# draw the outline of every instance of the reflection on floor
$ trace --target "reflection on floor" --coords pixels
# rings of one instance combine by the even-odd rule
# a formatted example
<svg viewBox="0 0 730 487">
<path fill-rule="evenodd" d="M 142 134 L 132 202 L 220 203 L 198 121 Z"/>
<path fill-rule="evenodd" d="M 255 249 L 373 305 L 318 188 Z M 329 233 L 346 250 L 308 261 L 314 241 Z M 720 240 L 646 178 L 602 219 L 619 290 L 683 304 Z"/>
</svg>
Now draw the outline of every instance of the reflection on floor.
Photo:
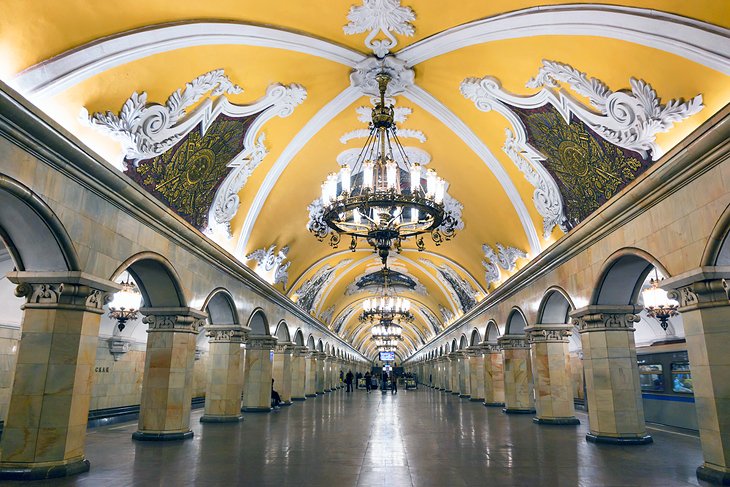
<svg viewBox="0 0 730 487">
<path fill-rule="evenodd" d="M 25 483 L 10 482 L 6 485 L 99 486 L 312 486 L 335 487 L 358 486 L 551 486 L 674 486 L 699 485 L 694 470 L 702 461 L 699 438 L 652 429 L 653 445 L 625 447 L 587 443 L 584 438 L 587 428 L 587 416 L 579 413 L 582 426 L 536 426 L 529 416 L 509 416 L 476 402 L 423 388 L 416 391 L 401 391 L 396 395 L 358 391 L 350 394 L 340 391 L 293 405 L 271 414 L 247 414 L 242 424 L 199 424 L 200 410 L 193 413 L 194 440 L 167 443 L 133 442 L 130 434 L 136 430 L 136 422 L 99 428 L 88 433 L 87 454 L 92 466 L 89 473 L 56 481 Z"/>
</svg>

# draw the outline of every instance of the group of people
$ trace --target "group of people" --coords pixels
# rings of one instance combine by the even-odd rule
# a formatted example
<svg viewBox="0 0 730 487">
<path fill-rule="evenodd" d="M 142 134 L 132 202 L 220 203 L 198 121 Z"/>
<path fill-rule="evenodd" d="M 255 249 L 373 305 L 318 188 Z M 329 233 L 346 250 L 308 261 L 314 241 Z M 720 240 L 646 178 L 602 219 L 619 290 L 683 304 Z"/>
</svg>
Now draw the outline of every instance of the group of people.
<svg viewBox="0 0 730 487">
<path fill-rule="evenodd" d="M 393 394 L 398 392 L 397 383 L 397 378 L 395 373 L 388 374 L 384 369 L 381 379 L 381 391 L 386 392 L 389 388 Z M 346 392 L 350 392 L 354 391 L 355 385 L 355 381 L 363 377 L 359 372 L 356 377 L 350 369 L 346 375 L 340 370 L 340 381 L 345 383 L 346 387 Z M 281 398 L 278 392 L 274 390 L 274 379 L 272 379 L 271 397 L 272 401 L 272 408 L 278 409 L 281 403 Z M 373 377 L 368 370 L 364 375 L 366 390 L 369 394 L 373 388 Z M 378 389 L 376 383 L 375 389 Z"/>
</svg>

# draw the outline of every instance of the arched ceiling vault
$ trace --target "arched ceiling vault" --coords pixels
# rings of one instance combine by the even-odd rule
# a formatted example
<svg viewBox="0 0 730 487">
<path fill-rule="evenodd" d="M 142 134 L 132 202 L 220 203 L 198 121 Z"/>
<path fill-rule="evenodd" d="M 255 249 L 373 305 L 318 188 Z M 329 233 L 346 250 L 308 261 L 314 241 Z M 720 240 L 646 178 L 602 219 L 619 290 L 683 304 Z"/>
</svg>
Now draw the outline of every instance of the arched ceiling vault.
<svg viewBox="0 0 730 487">
<path fill-rule="evenodd" d="M 358 109 L 371 106 L 370 99 L 350 76 L 382 51 L 416 75 L 393 100 L 403 115 L 404 144 L 431 158 L 429 164 L 449 183 L 448 192 L 461 206 L 462 227 L 454 239 L 419 253 L 410 243 L 390 261 L 409 285 L 398 292 L 414 302 L 415 324 L 406 328 L 398 352 L 403 358 L 477 302 L 598 206 L 571 187 L 592 184 L 590 171 L 579 174 L 574 162 L 589 158 L 587 150 L 598 150 L 620 170 L 630 167 L 634 176 L 730 101 L 729 3 L 712 0 L 621 0 L 576 4 L 561 0 L 546 3 L 535 0 L 466 0 L 450 8 L 429 0 L 363 1 L 262 2 L 225 0 L 210 3 L 154 0 L 88 4 L 81 0 L 30 3 L 20 0 L 6 0 L 0 23 L 0 79 L 9 83 L 107 160 L 123 169 L 120 139 L 88 123 L 88 114 L 110 112 L 124 119 L 123 105 L 137 101 L 142 119 L 161 107 L 171 113 L 184 104 L 184 113 L 163 132 L 190 141 L 200 126 L 199 144 L 208 137 L 248 130 L 242 149 L 212 145 L 214 157 L 229 157 L 230 167 L 219 178 L 209 200 L 181 216 L 194 224 L 318 318 L 366 353 L 374 353 L 372 341 L 357 319 L 362 300 L 374 290 L 357 284 L 376 269 L 377 259 L 363 246 L 354 253 L 318 242 L 307 231 L 308 205 L 318 197 L 325 175 L 338 169 L 337 156 L 362 144 L 355 131 L 367 128 Z M 636 100 L 651 104 L 665 130 L 640 137 L 643 147 L 629 147 L 628 137 L 605 135 L 615 121 L 603 107 L 621 97 L 636 109 Z M 155 156 L 174 169 L 173 140 Z M 378 30 L 365 6 L 380 9 L 384 30 Z M 570 159 L 565 144 L 586 148 L 579 159 Z M 541 131 L 538 121 L 548 120 L 560 130 Z M 669 100 L 684 100 L 669 117 Z M 574 178 L 563 179 L 556 167 Z M 131 95 L 146 92 L 144 101 Z"/>
</svg>

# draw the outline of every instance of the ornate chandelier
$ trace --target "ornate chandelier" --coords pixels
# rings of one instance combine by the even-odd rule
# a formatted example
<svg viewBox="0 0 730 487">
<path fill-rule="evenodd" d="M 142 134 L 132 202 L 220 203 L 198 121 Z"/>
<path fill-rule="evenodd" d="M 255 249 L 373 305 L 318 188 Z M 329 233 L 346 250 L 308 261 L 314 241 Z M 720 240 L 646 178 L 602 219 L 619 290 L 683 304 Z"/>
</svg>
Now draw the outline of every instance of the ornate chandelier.
<svg viewBox="0 0 730 487">
<path fill-rule="evenodd" d="M 649 287 L 643 290 L 642 295 L 647 316 L 652 317 L 658 320 L 663 330 L 667 330 L 669 322 L 669 318 L 678 315 L 678 302 L 674 300 L 669 299 L 668 293 L 659 287 L 660 280 L 655 268 L 655 275 L 656 279 L 651 278 Z"/>
<path fill-rule="evenodd" d="M 423 235 L 429 233 L 437 246 L 453 237 L 458 221 L 444 206 L 446 182 L 430 169 L 426 171 L 418 164 L 412 164 L 398 138 L 394 118 L 393 105 L 386 105 L 385 94 L 390 78 L 387 74 L 381 73 L 376 76 L 381 97 L 373 109 L 369 137 L 353 165 L 343 165 L 339 173 L 331 173 L 322 185 L 321 208 L 309 223 L 308 228 L 321 242 L 329 235 L 330 246 L 337 247 L 343 235 L 349 235 L 351 239 L 350 249 L 354 250 L 359 239 L 365 239 L 379 255 L 384 265 L 391 250 L 399 251 L 404 240 L 414 236 L 418 250 L 425 249 Z"/>
<path fill-rule="evenodd" d="M 364 324 L 379 324 L 384 327 L 413 322 L 414 317 L 410 310 L 411 304 L 407 298 L 398 297 L 390 286 L 390 276 L 388 267 L 384 267 L 382 272 L 383 278 L 383 284 L 381 292 L 379 296 L 372 298 L 368 298 L 363 301 L 363 310 L 359 318 L 360 322 Z"/>
<path fill-rule="evenodd" d="M 109 304 L 109 317 L 117 321 L 117 326 L 120 332 L 125 328 L 127 321 L 137 319 L 140 306 L 142 301 L 142 297 L 130 276 L 127 276 L 127 280 L 121 283 L 121 290 L 113 295 L 113 299 Z"/>
<path fill-rule="evenodd" d="M 393 323 L 381 322 L 381 324 L 373 326 L 371 329 L 372 339 L 377 341 L 378 340 L 402 340 L 402 331 L 403 331 L 401 326 Z"/>
</svg>

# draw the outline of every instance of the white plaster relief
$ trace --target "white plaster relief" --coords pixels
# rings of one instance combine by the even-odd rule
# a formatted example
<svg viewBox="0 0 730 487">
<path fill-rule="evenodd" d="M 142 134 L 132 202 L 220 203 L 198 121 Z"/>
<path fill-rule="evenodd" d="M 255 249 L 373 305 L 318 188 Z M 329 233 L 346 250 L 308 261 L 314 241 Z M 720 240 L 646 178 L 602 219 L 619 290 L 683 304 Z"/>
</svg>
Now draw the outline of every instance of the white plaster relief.
<svg viewBox="0 0 730 487">
<path fill-rule="evenodd" d="M 411 22 L 415 20 L 415 14 L 411 8 L 400 5 L 400 0 L 363 0 L 363 4 L 359 6 L 351 6 L 347 16 L 349 23 L 343 27 L 344 34 L 353 35 L 369 31 L 364 44 L 372 50 L 376 56 L 383 57 L 397 45 L 398 41 L 391 32 L 410 37 L 414 35 L 415 29 Z M 381 32 L 386 38 L 384 39 L 375 39 Z"/>
<path fill-rule="evenodd" d="M 385 92 L 387 97 L 393 97 L 402 93 L 409 87 L 414 85 L 415 79 L 415 71 L 403 61 L 394 56 L 388 56 L 381 59 L 372 56 L 364 59 L 356 65 L 350 75 L 351 86 L 358 89 L 364 95 L 375 96 L 379 96 L 379 87 L 376 77 L 377 74 L 384 73 L 390 76 L 390 81 Z"/>
<path fill-rule="evenodd" d="M 257 264 L 255 270 L 260 276 L 267 280 L 270 284 L 275 285 L 282 282 L 285 290 L 289 280 L 288 272 L 291 262 L 286 262 L 289 250 L 289 246 L 283 246 L 280 250 L 276 251 L 276 245 L 272 245 L 267 248 L 261 248 L 247 255 L 244 260 L 255 260 Z"/>
<path fill-rule="evenodd" d="M 274 116 L 287 117 L 306 99 L 306 90 L 299 84 L 283 85 L 274 83 L 268 87 L 264 97 L 249 105 L 235 105 L 223 95 L 240 93 L 242 89 L 231 82 L 222 70 L 214 70 L 196 78 L 171 94 L 164 105 L 153 103 L 148 105 L 146 92 L 132 94 L 124 104 L 118 115 L 109 111 L 88 116 L 86 110 L 84 121 L 122 142 L 122 156 L 135 165 L 141 160 L 158 156 L 169 149 L 182 138 L 198 126 L 203 135 L 220 114 L 237 117 L 259 114 L 246 132 L 243 144 L 244 148 L 229 164 L 232 169 L 219 188 L 210 209 L 208 235 L 231 235 L 230 224 L 240 205 L 238 194 L 252 173 L 261 162 L 268 152 L 264 144 L 265 136 L 261 131 L 264 124 Z M 188 114 L 185 109 L 202 100 L 195 110 Z"/>
<path fill-rule="evenodd" d="M 496 243 L 497 251 L 487 244 L 483 244 L 482 248 L 488 260 L 497 264 L 503 269 L 507 271 L 512 271 L 516 269 L 516 261 L 520 258 L 527 258 L 527 253 L 522 250 L 515 247 L 510 247 L 504 246 L 500 243 Z"/>
</svg>

